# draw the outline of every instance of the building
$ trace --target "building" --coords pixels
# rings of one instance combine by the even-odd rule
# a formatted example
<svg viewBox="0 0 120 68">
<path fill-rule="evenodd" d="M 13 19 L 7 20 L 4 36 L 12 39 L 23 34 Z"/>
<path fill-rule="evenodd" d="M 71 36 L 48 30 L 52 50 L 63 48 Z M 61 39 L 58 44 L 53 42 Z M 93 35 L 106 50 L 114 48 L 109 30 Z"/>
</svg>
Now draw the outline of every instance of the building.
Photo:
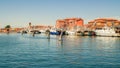
<svg viewBox="0 0 120 68">
<path fill-rule="evenodd" d="M 83 27 L 84 23 L 83 19 L 79 18 L 69 18 L 65 19 L 61 19 L 63 20 L 59 19 L 57 20 L 56 23 L 55 27 L 58 29 L 62 29 L 69 30 L 77 29 L 81 27 Z"/>
<path fill-rule="evenodd" d="M 49 29 L 53 27 L 54 26 L 44 25 L 32 25 L 32 23 L 30 22 L 28 27 L 26 28 L 31 29 L 44 30 Z"/>
<path fill-rule="evenodd" d="M 88 26 L 89 24 L 88 28 L 92 29 L 99 28 L 103 28 L 104 26 L 113 27 L 119 27 L 120 25 L 120 21 L 116 19 L 104 18 L 98 18 L 100 19 L 96 19 L 92 21 L 88 22 Z"/>
</svg>

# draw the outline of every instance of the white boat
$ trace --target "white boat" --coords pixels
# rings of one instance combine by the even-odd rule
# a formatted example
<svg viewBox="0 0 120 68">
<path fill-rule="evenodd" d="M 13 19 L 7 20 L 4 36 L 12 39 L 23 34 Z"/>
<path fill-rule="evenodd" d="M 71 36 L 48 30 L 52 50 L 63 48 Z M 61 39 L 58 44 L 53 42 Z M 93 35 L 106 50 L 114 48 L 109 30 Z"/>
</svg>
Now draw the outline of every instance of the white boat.
<svg viewBox="0 0 120 68">
<path fill-rule="evenodd" d="M 45 33 L 47 31 L 45 30 L 40 30 L 41 33 Z"/>
<path fill-rule="evenodd" d="M 118 32 L 114 29 L 116 28 L 108 27 L 104 27 L 100 29 L 96 29 L 95 32 L 97 36 L 105 36 L 116 37 L 120 37 L 120 32 Z"/>
<path fill-rule="evenodd" d="M 66 31 L 68 35 L 75 35 L 77 33 L 74 31 Z"/>
</svg>

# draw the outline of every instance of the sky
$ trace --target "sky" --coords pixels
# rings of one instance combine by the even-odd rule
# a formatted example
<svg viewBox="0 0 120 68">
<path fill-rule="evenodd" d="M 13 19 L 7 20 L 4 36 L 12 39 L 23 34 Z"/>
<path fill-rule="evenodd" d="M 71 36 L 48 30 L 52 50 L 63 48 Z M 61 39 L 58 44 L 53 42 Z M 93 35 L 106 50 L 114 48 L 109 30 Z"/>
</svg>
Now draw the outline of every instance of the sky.
<svg viewBox="0 0 120 68">
<path fill-rule="evenodd" d="M 120 4 L 120 0 L 0 0 L 0 28 L 4 28 L 7 25 L 11 25 L 13 27 L 23 27 L 28 26 L 28 23 L 31 22 L 33 26 L 34 25 L 55 25 L 57 19 L 73 18 L 73 17 L 77 18 L 81 18 L 84 19 L 84 23 L 87 24 L 89 20 L 90 21 L 93 20 L 97 18 L 111 18 L 120 19 L 120 8 L 119 10 Z"/>
</svg>

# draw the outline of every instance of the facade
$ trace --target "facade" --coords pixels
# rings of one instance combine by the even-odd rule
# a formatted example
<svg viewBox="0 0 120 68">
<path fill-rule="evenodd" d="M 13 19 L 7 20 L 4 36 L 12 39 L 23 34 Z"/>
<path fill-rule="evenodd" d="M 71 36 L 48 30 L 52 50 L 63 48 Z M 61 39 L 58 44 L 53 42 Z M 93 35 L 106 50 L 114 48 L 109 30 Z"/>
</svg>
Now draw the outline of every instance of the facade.
<svg viewBox="0 0 120 68">
<path fill-rule="evenodd" d="M 54 26 L 44 25 L 32 25 L 32 23 L 30 22 L 28 27 L 26 28 L 31 29 L 43 30 L 50 29 Z"/>
<path fill-rule="evenodd" d="M 24 29 L 25 28 L 10 28 L 9 31 L 10 32 L 18 32 Z M 0 31 L 0 32 L 5 33 L 9 32 L 8 31 L 9 30 L 5 28 L 1 28 Z"/>
<path fill-rule="evenodd" d="M 77 29 L 81 27 L 83 27 L 84 23 L 83 19 L 79 18 L 69 18 L 65 19 L 60 20 L 62 19 L 60 19 L 56 21 L 56 25 L 54 26 L 58 29 L 62 29 L 69 30 Z"/>
<path fill-rule="evenodd" d="M 120 21 L 115 19 L 105 18 L 99 18 L 101 19 L 96 19 L 92 21 L 88 22 L 89 27 L 87 28 L 94 29 L 99 28 L 103 28 L 104 26 L 113 27 L 119 27 L 120 25 Z"/>
</svg>

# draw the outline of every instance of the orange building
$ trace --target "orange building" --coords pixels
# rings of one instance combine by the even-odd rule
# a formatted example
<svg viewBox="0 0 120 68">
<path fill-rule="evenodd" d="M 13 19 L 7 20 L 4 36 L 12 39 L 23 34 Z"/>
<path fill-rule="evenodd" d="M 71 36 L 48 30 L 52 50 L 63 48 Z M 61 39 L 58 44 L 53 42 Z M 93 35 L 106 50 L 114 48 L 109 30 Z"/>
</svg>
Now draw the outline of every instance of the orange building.
<svg viewBox="0 0 120 68">
<path fill-rule="evenodd" d="M 83 27 L 84 23 L 83 19 L 79 18 L 66 18 L 68 19 L 57 20 L 56 23 L 56 28 L 59 29 L 64 29 L 71 30 L 76 28 Z"/>
<path fill-rule="evenodd" d="M 101 28 L 105 26 L 112 27 L 112 26 L 116 27 L 120 26 L 120 21 L 115 19 L 105 18 L 99 18 L 101 19 L 96 19 L 92 21 L 88 22 L 89 28 L 93 29 L 97 28 Z"/>
<path fill-rule="evenodd" d="M 33 25 L 31 24 L 33 23 L 29 22 L 28 29 L 36 29 L 43 30 L 52 28 L 54 26 L 46 25 Z"/>
</svg>

